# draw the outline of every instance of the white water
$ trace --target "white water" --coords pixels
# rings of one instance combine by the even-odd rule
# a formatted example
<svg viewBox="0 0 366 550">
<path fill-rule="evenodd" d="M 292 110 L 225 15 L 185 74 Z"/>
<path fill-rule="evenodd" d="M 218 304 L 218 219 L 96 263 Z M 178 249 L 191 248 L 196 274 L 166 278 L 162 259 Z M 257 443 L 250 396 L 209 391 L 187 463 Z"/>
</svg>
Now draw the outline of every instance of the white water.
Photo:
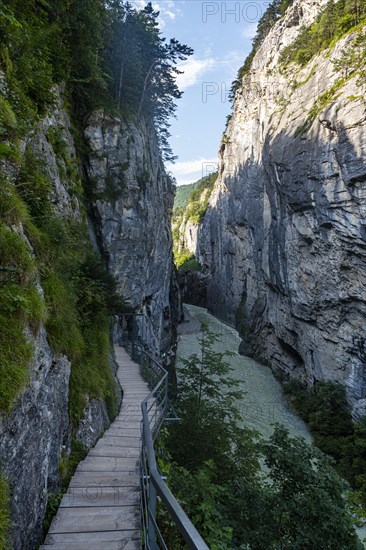
<svg viewBox="0 0 366 550">
<path fill-rule="evenodd" d="M 214 349 L 221 352 L 227 351 L 236 352 L 235 356 L 225 358 L 232 368 L 231 377 L 237 380 L 237 388 L 247 393 L 237 402 L 241 414 L 243 425 L 258 430 L 264 437 L 268 437 L 273 433 L 273 423 L 281 423 L 287 428 L 292 436 L 301 436 L 311 442 L 311 438 L 305 423 L 290 409 L 280 384 L 275 378 L 270 368 L 237 353 L 241 340 L 236 330 L 222 323 L 202 308 L 185 304 L 185 309 L 191 322 L 183 323 L 180 327 L 180 334 L 178 346 L 178 356 L 177 369 L 179 378 L 179 357 L 187 358 L 193 353 L 200 353 L 198 338 L 200 331 L 200 324 L 203 320 L 212 331 L 220 335 L 219 341 L 215 344 Z"/>
</svg>

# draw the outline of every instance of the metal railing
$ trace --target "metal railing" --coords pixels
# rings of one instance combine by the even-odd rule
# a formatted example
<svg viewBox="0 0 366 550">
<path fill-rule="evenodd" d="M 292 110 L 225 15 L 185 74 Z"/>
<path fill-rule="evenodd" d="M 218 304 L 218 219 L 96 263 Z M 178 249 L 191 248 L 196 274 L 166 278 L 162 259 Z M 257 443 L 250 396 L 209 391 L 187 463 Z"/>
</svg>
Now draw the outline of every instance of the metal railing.
<svg viewBox="0 0 366 550">
<path fill-rule="evenodd" d="M 168 373 L 161 365 L 145 351 L 142 345 L 136 342 L 131 347 L 125 341 L 123 344 L 131 355 L 132 359 L 140 365 L 141 375 L 148 384 L 151 391 L 141 404 L 142 412 L 140 472 L 142 495 L 142 521 L 144 544 L 145 550 L 172 550 L 167 547 L 156 520 L 157 496 L 166 508 L 176 527 L 183 537 L 189 548 L 193 550 L 208 550 L 208 547 L 192 523 L 163 480 L 158 470 L 154 448 L 154 441 L 169 410 L 168 389 Z"/>
</svg>

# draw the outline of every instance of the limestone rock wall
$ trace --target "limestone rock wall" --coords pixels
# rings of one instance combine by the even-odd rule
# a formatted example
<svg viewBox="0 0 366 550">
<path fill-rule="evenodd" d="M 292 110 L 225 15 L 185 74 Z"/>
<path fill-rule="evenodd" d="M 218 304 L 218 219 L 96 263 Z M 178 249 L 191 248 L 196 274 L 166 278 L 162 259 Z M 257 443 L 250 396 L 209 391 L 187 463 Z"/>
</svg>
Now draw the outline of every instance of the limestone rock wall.
<svg viewBox="0 0 366 550">
<path fill-rule="evenodd" d="M 34 549 L 40 541 L 48 493 L 57 491 L 59 487 L 59 464 L 61 453 L 70 451 L 71 431 L 68 413 L 70 362 L 66 356 L 54 354 L 48 345 L 46 329 L 42 325 L 36 337 L 30 330 L 27 336 L 34 346 L 35 352 L 30 367 L 30 381 L 10 413 L 0 417 L 0 460 L 2 469 L 8 478 L 11 495 L 11 512 L 12 516 L 11 543 L 15 550 Z M 81 215 L 78 201 L 73 193 L 75 182 L 70 180 L 64 160 L 54 148 L 49 137 L 50 131 L 58 132 L 69 159 L 77 165 L 76 154 L 68 117 L 59 93 L 52 113 L 39 122 L 21 145 L 22 153 L 27 148 L 38 161 L 51 184 L 50 195 L 54 210 L 58 215 L 69 216 L 78 219 Z M 104 402 L 93 400 L 89 404 L 83 423 L 83 429 L 76 436 L 89 448 L 109 424 Z M 29 246 L 21 224 L 13 229 L 23 236 Z M 39 293 L 43 291 L 38 281 Z M 14 169 L 9 166 L 10 176 Z M 94 439 L 89 435 L 91 431 L 94 435 Z"/>
<path fill-rule="evenodd" d="M 105 115 L 101 110 L 90 115 L 85 133 L 90 150 L 86 171 L 91 186 L 92 206 L 91 214 L 96 228 L 97 241 L 111 272 L 118 280 L 118 289 L 133 310 L 141 314 L 137 319 L 139 335 L 154 353 L 167 348 L 173 343 L 175 328 L 178 322 L 180 306 L 174 304 L 179 298 L 173 267 L 172 244 L 170 221 L 174 198 L 172 183 L 164 168 L 161 158 L 154 128 L 149 126 L 142 120 L 138 123 L 128 123 L 118 118 Z"/>
<path fill-rule="evenodd" d="M 352 42 L 352 34 L 340 40 L 331 51 L 320 54 L 302 69 L 294 65 L 285 69 L 279 66 L 279 55 L 282 48 L 292 42 L 303 26 L 312 22 L 327 1 L 295 0 L 283 19 L 278 21 L 255 56 L 250 73 L 245 77 L 235 99 L 233 114 L 221 143 L 219 174 L 203 224 L 199 228 L 198 258 L 209 275 L 208 302 L 212 311 L 225 320 L 236 323 L 243 337 L 242 352 L 268 363 L 275 369 L 312 384 L 319 380 L 337 381 L 345 386 L 356 417 L 366 411 L 366 142 L 365 88 L 357 77 L 347 80 L 320 111 L 308 130 L 301 130 L 316 100 L 342 76 L 336 72 L 333 63 Z"/>
<path fill-rule="evenodd" d="M 172 186 L 161 161 L 155 133 L 143 123 L 138 126 L 130 125 L 96 112 L 90 117 L 86 135 L 91 149 L 85 175 L 86 186 L 90 188 L 90 203 L 89 236 L 95 249 L 103 254 L 110 270 L 117 278 L 119 289 L 133 309 L 143 313 L 139 320 L 139 332 L 149 343 L 152 350 L 157 352 L 170 346 L 175 339 L 175 328 L 181 315 L 179 289 L 172 263 L 172 243 L 170 227 L 170 218 L 173 201 Z M 35 353 L 30 368 L 30 382 L 9 414 L 0 417 L 0 460 L 2 469 L 10 482 L 12 519 L 11 544 L 15 550 L 34 550 L 41 540 L 43 521 L 47 503 L 47 494 L 59 490 L 59 462 L 62 453 L 70 451 L 71 429 L 68 413 L 70 362 L 66 356 L 54 354 L 48 344 L 46 329 L 42 326 L 35 337 L 30 330 L 28 336 L 34 345 Z M 60 95 L 52 112 L 38 123 L 21 146 L 22 151 L 29 150 L 42 166 L 51 184 L 51 199 L 55 213 L 79 219 L 83 215 L 77 198 L 82 190 L 75 194 L 75 186 L 81 184 L 70 178 L 70 164 L 76 172 L 80 169 L 70 128 L 70 122 Z M 75 436 L 88 448 L 92 447 L 110 423 L 104 401 L 95 399 L 89 401 Z M 63 155 L 58 151 L 50 136 L 53 132 L 63 144 Z M 9 164 L 8 173 L 15 178 L 14 169 Z M 114 373 L 117 365 L 111 356 L 111 367 Z M 26 239 L 23 229 L 20 225 L 16 230 Z M 63 157 L 65 153 L 70 162 L 67 167 Z M 44 292 L 38 282 L 39 292 Z"/>
</svg>

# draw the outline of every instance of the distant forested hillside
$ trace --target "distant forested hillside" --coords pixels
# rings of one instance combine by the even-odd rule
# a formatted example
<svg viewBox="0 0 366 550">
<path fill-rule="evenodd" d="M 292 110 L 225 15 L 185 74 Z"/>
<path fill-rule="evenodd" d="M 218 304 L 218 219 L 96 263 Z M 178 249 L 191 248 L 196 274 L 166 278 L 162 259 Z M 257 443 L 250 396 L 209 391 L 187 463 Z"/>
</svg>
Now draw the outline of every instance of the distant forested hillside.
<svg viewBox="0 0 366 550">
<path fill-rule="evenodd" d="M 188 205 L 189 199 L 191 193 L 197 186 L 197 182 L 191 184 L 180 186 L 176 188 L 176 191 L 174 203 L 174 210 L 179 209 L 184 209 Z"/>
</svg>

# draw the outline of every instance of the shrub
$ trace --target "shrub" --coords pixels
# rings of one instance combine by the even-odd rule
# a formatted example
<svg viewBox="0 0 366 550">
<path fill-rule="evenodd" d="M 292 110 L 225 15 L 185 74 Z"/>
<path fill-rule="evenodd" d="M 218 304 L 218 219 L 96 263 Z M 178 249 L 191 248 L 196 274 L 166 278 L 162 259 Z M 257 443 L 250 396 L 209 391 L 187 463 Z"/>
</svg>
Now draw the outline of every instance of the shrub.
<svg viewBox="0 0 366 550">
<path fill-rule="evenodd" d="M 0 408 L 4 411 L 9 411 L 28 379 L 28 365 L 32 356 L 33 348 L 25 333 L 26 327 L 31 327 L 36 332 L 41 321 L 44 317 L 44 306 L 42 298 L 32 281 L 35 268 L 34 260 L 31 255 L 28 247 L 20 235 L 9 230 L 4 225 L 0 224 L 0 254 L 3 264 L 0 273 L 0 364 L 1 375 L 0 380 Z"/>
<path fill-rule="evenodd" d="M 318 382 L 314 388 L 308 389 L 297 381 L 293 380 L 284 384 L 284 390 L 294 408 L 308 424 L 314 439 L 315 444 L 323 451 L 335 459 L 335 467 L 338 473 L 344 477 L 355 488 L 360 491 L 360 497 L 364 505 L 366 505 L 366 459 L 364 454 L 366 437 L 366 418 L 353 424 L 345 394 L 345 390 L 343 386 L 329 382 Z"/>
<path fill-rule="evenodd" d="M 186 250 L 184 250 L 179 253 L 175 251 L 175 264 L 179 271 L 189 271 L 187 270 L 196 271 L 201 271 L 202 267 L 198 260 L 196 259 L 195 255 Z"/>
<path fill-rule="evenodd" d="M 314 23 L 308 27 L 304 28 L 293 43 L 283 49 L 281 53 L 280 62 L 285 66 L 292 62 L 304 67 L 312 58 L 327 48 L 332 46 L 345 35 L 363 25 L 366 20 L 366 0 L 340 0 L 336 3 L 332 0 L 330 0 L 324 9 L 319 15 Z"/>
</svg>

